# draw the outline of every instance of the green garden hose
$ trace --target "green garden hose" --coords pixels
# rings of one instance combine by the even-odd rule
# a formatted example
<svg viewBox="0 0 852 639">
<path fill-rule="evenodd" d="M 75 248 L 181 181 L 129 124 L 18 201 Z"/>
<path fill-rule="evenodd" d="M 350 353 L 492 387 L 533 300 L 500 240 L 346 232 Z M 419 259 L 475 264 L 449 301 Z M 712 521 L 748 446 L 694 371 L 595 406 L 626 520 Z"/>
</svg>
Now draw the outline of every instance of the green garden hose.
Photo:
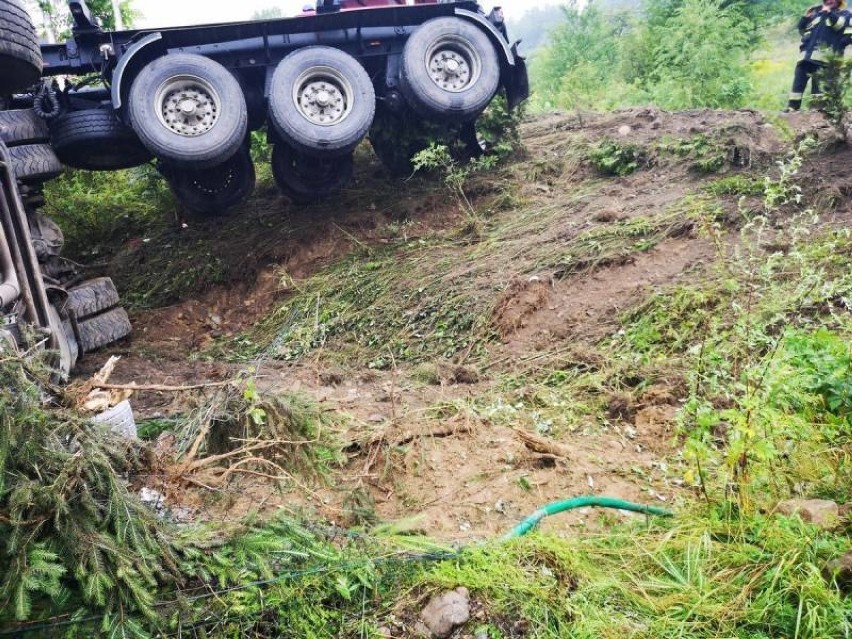
<svg viewBox="0 0 852 639">
<path fill-rule="evenodd" d="M 571 499 L 553 502 L 537 510 L 504 535 L 503 539 L 511 539 L 523 536 L 535 528 L 542 519 L 548 516 L 578 508 L 592 506 L 610 508 L 666 517 L 673 517 L 673 512 L 659 507 L 644 505 L 609 497 L 582 496 Z"/>
</svg>

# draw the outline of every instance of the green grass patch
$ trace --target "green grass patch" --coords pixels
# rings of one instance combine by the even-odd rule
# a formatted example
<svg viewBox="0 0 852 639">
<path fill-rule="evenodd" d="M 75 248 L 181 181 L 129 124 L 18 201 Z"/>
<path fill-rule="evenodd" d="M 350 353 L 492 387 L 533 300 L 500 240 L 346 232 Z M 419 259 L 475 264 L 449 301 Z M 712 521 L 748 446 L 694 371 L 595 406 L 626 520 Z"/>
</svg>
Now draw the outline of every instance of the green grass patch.
<svg viewBox="0 0 852 639">
<path fill-rule="evenodd" d="M 150 164 L 127 170 L 111 172 L 94 172 L 68 169 L 60 178 L 45 183 L 46 213 L 52 216 L 60 225 L 66 240 L 65 256 L 86 263 L 99 260 L 116 252 L 117 248 L 129 242 L 143 242 L 152 233 L 168 224 L 165 212 L 174 209 L 174 202 L 166 184 Z"/>
</svg>

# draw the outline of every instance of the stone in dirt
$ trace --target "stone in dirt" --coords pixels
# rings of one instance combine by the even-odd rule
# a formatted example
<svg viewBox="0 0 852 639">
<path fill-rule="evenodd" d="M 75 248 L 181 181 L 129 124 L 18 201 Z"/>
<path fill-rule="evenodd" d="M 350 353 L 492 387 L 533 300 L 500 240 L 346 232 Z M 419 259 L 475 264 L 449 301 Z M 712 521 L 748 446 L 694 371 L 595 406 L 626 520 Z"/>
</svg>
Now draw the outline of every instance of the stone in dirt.
<svg viewBox="0 0 852 639">
<path fill-rule="evenodd" d="M 824 529 L 831 529 L 839 523 L 839 506 L 834 502 L 829 500 L 811 499 L 791 499 L 780 502 L 777 506 L 776 512 L 788 516 L 796 515 L 803 521 L 814 524 Z"/>
<path fill-rule="evenodd" d="M 438 639 L 444 639 L 450 636 L 455 629 L 467 622 L 470 618 L 470 602 L 469 591 L 462 586 L 452 591 L 445 592 L 432 598 L 420 614 L 421 623 L 417 625 L 422 635 L 434 637 Z"/>
<path fill-rule="evenodd" d="M 852 551 L 838 558 L 829 562 L 823 569 L 823 576 L 829 581 L 835 581 L 841 591 L 847 594 L 852 594 Z"/>
</svg>

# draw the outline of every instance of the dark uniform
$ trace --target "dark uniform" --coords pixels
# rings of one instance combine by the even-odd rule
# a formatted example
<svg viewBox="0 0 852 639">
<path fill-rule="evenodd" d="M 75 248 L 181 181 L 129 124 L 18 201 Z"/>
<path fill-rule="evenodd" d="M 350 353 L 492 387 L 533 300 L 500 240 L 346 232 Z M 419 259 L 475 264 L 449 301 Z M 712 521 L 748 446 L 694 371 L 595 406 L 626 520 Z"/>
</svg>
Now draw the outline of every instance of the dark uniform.
<svg viewBox="0 0 852 639">
<path fill-rule="evenodd" d="M 850 28 L 850 13 L 844 10 L 845 1 L 825 0 L 825 4 L 812 6 L 799 20 L 798 29 L 801 35 L 800 54 L 795 70 L 793 85 L 789 96 L 788 109 L 797 110 L 801 107 L 802 98 L 809 79 L 811 80 L 811 95 L 817 98 L 821 93 L 817 74 L 824 65 L 829 55 L 842 53 L 845 39 L 845 32 Z"/>
</svg>

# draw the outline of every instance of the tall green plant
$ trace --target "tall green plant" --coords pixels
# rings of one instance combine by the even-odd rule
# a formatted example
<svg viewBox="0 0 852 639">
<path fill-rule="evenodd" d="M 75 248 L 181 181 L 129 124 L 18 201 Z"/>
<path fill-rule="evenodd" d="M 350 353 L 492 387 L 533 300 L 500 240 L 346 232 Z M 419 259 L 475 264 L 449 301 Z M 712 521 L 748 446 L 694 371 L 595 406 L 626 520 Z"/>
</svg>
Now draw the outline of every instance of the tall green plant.
<svg viewBox="0 0 852 639">
<path fill-rule="evenodd" d="M 652 50 L 652 69 L 644 81 L 657 104 L 666 108 L 705 107 L 728 108 L 742 106 L 750 88 L 744 54 L 752 44 L 749 34 L 751 23 L 737 9 L 724 7 L 721 0 L 685 0 L 668 18 L 648 30 L 647 35 L 655 44 Z"/>
</svg>

